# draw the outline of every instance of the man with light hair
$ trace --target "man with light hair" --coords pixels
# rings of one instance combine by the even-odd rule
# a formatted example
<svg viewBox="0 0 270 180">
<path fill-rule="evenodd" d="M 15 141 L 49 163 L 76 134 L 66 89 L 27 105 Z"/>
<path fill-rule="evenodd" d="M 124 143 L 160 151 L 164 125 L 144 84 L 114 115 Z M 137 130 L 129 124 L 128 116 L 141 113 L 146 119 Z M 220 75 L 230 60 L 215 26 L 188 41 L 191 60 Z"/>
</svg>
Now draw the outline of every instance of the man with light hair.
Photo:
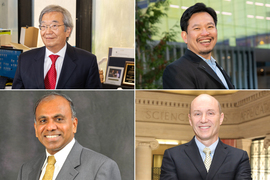
<svg viewBox="0 0 270 180">
<path fill-rule="evenodd" d="M 34 49 L 21 54 L 18 60 L 18 64 L 12 87 L 14 89 L 92 89 L 101 88 L 101 85 L 99 76 L 99 72 L 97 64 L 96 56 L 84 50 L 72 46 L 67 43 L 73 29 L 73 23 L 70 12 L 63 7 L 56 5 L 49 5 L 43 9 L 39 17 L 39 28 L 41 37 L 45 46 L 40 48 Z"/>
<path fill-rule="evenodd" d="M 174 147 L 165 151 L 162 164 L 160 180 L 214 180 L 251 180 L 251 170 L 248 156 L 246 151 L 241 150 L 230 146 L 223 143 L 218 137 L 220 126 L 222 123 L 224 118 L 224 114 L 221 110 L 221 107 L 218 101 L 213 97 L 206 94 L 202 94 L 195 98 L 190 105 L 190 110 L 188 115 L 190 124 L 192 127 L 195 135 L 191 141 L 185 144 Z"/>
</svg>

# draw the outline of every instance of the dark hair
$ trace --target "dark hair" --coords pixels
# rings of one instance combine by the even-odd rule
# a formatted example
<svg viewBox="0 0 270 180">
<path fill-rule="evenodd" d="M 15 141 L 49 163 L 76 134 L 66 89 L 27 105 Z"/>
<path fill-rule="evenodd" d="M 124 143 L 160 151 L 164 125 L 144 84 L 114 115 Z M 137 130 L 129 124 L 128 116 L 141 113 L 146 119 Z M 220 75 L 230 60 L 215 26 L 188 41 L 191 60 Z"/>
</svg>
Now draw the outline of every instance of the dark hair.
<svg viewBox="0 0 270 180">
<path fill-rule="evenodd" d="M 36 110 L 39 104 L 45 99 L 52 98 L 50 97 L 54 98 L 55 96 L 59 96 L 65 98 L 69 103 L 71 110 L 72 116 L 73 118 L 76 117 L 76 113 L 75 108 L 73 102 L 67 95 L 58 93 L 57 92 L 53 92 L 48 94 L 47 94 L 41 97 L 36 103 L 34 109 L 34 115 L 36 118 Z M 36 122 L 36 120 L 34 117 L 34 121 Z"/>
<path fill-rule="evenodd" d="M 214 21 L 215 25 L 217 25 L 217 15 L 215 11 L 215 10 L 210 7 L 206 7 L 206 5 L 202 3 L 196 3 L 196 4 L 192 6 L 185 10 L 185 11 L 182 16 L 180 20 L 180 24 L 182 31 L 186 31 L 187 33 L 187 28 L 189 24 L 189 20 L 193 14 L 200 12 L 206 12 L 211 15 Z"/>
</svg>

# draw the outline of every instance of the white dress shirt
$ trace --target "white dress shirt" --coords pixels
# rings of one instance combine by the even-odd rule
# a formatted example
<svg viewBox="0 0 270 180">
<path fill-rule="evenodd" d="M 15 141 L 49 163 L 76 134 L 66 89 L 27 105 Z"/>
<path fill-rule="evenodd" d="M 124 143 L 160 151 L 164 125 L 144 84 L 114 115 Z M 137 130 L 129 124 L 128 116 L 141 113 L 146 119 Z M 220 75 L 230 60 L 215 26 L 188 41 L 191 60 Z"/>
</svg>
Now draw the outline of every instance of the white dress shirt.
<svg viewBox="0 0 270 180">
<path fill-rule="evenodd" d="M 204 163 L 205 157 L 205 152 L 204 154 L 203 150 L 206 146 L 199 141 L 196 137 L 195 135 L 195 141 L 198 148 L 203 161 Z M 216 149 L 219 139 L 218 137 L 217 141 L 216 141 L 211 145 L 207 148 L 210 148 L 211 152 L 210 157 L 211 155 L 212 160 L 215 152 L 215 148 Z"/>
<path fill-rule="evenodd" d="M 58 152 L 54 154 L 54 156 L 56 160 L 55 166 L 54 173 L 52 180 L 55 180 L 63 165 L 67 157 L 75 143 L 75 139 L 73 138 L 71 142 L 69 143 L 62 149 Z M 46 158 L 41 170 L 42 170 L 39 180 L 43 180 L 42 179 L 45 173 L 47 164 L 47 160 L 48 156 L 53 156 L 49 154 L 47 150 L 46 151 Z"/>
<path fill-rule="evenodd" d="M 62 67 L 66 51 L 67 47 L 67 44 L 65 44 L 65 45 L 59 52 L 55 53 L 54 53 L 50 51 L 46 48 L 45 54 L 44 65 L 44 80 L 46 76 L 46 75 L 50 68 L 52 64 L 52 62 L 49 56 L 52 54 L 57 55 L 59 55 L 58 59 L 56 61 L 55 66 L 57 74 L 56 84 L 55 89 L 56 89 L 58 82 Z"/>
</svg>

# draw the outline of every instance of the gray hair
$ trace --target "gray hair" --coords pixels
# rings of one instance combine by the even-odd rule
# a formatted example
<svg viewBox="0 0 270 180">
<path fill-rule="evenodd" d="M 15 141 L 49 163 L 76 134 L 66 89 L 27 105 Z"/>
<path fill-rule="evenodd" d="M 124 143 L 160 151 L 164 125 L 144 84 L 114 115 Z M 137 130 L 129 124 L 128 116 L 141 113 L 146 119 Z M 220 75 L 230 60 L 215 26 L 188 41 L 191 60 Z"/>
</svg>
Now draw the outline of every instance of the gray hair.
<svg viewBox="0 0 270 180">
<path fill-rule="evenodd" d="M 59 12 L 63 14 L 63 20 L 65 27 L 65 32 L 67 29 L 68 26 L 71 30 L 70 35 L 72 31 L 74 26 L 73 25 L 72 17 L 71 16 L 70 12 L 66 9 L 60 6 L 56 5 L 48 5 L 50 6 L 46 6 L 41 12 L 39 18 L 39 24 L 41 25 L 43 15 L 50 12 Z M 69 36 L 66 41 L 68 41 L 69 37 L 71 36 Z"/>
<path fill-rule="evenodd" d="M 58 93 L 57 92 L 53 92 L 48 94 L 47 94 L 41 97 L 36 103 L 34 109 L 34 122 L 36 122 L 36 110 L 39 104 L 44 100 L 50 98 L 54 98 L 55 96 L 59 96 L 65 98 L 69 103 L 71 109 L 72 117 L 73 118 L 77 117 L 76 116 L 76 113 L 75 108 L 73 102 L 67 95 Z"/>
</svg>

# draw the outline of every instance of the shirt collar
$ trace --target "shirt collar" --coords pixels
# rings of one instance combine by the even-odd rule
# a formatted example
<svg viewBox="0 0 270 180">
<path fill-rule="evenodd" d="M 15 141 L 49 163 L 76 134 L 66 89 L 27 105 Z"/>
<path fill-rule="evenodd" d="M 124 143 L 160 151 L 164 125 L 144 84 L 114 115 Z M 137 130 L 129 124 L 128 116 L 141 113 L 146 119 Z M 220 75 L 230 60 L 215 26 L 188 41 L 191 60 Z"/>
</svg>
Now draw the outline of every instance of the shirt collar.
<svg viewBox="0 0 270 180">
<path fill-rule="evenodd" d="M 210 63 L 214 65 L 216 64 L 216 60 L 211 56 L 210 60 L 202 57 L 203 56 L 201 56 L 197 54 L 199 57 L 203 59 L 206 63 Z"/>
<path fill-rule="evenodd" d="M 216 60 L 211 56 L 210 60 L 202 57 L 202 56 L 199 55 L 195 53 L 195 54 L 205 61 L 206 63 L 210 63 L 214 65 L 216 65 Z M 187 49 L 191 51 L 188 47 Z"/>
<path fill-rule="evenodd" d="M 64 58 L 65 53 L 67 48 L 67 43 L 65 43 L 65 45 L 59 52 L 55 53 L 52 52 L 46 48 L 45 56 L 46 58 L 50 56 L 51 54 L 58 55 L 63 58 Z"/>
<path fill-rule="evenodd" d="M 65 147 L 53 155 L 55 157 L 56 161 L 56 163 L 60 166 L 62 166 L 64 163 L 67 157 L 75 143 L 75 139 L 73 138 Z M 48 152 L 46 148 L 46 161 L 44 162 L 48 162 L 47 161 L 48 156 L 53 156 L 49 153 Z"/>
<path fill-rule="evenodd" d="M 195 141 L 200 152 L 203 152 L 203 150 L 206 146 L 199 141 L 195 135 Z M 217 145 L 219 141 L 219 137 L 213 144 L 208 147 L 208 149 L 209 147 L 211 151 L 211 155 L 213 155 L 217 146 Z"/>
</svg>

